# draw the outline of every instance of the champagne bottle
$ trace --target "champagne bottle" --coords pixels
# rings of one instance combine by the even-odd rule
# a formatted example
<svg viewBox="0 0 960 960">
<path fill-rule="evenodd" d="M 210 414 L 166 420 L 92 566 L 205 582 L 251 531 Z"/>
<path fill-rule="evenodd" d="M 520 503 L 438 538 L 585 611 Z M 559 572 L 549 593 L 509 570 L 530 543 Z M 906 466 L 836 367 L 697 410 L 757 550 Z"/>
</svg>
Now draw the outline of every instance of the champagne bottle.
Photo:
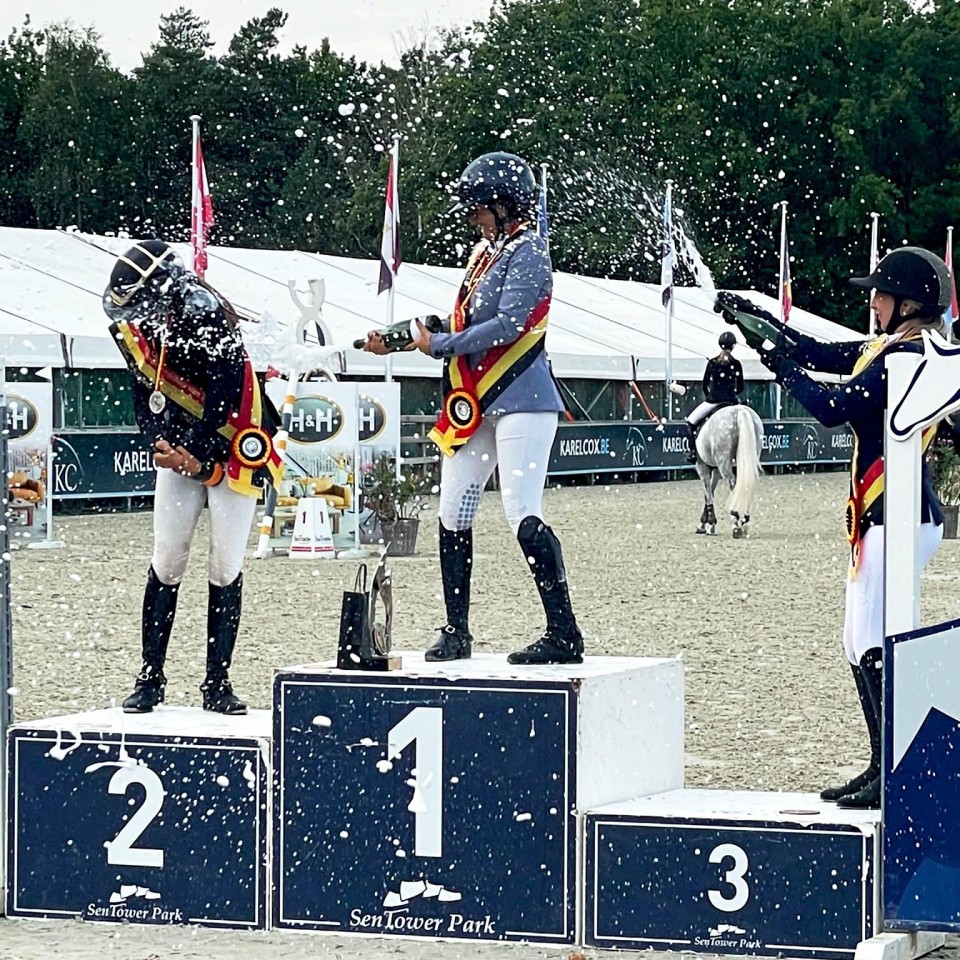
<svg viewBox="0 0 960 960">
<path fill-rule="evenodd" d="M 412 343 L 417 333 L 416 320 L 420 321 L 431 333 L 438 333 L 442 331 L 442 318 L 435 314 L 393 324 L 380 331 L 384 344 L 390 353 L 403 350 Z M 353 345 L 355 349 L 362 349 L 367 342 L 366 338 L 354 340 Z"/>
</svg>

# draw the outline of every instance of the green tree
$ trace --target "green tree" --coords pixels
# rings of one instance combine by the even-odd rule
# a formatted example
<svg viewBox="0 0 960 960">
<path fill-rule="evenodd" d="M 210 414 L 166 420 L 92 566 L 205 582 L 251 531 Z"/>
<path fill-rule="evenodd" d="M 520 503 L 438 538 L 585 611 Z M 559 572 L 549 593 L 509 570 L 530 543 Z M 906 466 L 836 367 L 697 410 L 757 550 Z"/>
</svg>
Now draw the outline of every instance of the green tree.
<svg viewBox="0 0 960 960">
<path fill-rule="evenodd" d="M 12 30 L 6 40 L 0 42 L 0 172 L 0 223 L 24 227 L 36 225 L 36 214 L 29 200 L 28 180 L 34 160 L 18 137 L 25 107 L 42 75 L 44 34 L 31 29 L 28 16 L 22 28 Z"/>
<path fill-rule="evenodd" d="M 40 225 L 75 225 L 84 230 L 97 229 L 115 200 L 110 190 L 116 159 L 125 142 L 120 133 L 120 110 L 123 99 L 123 76 L 110 66 L 108 58 L 99 45 L 99 36 L 91 29 L 81 30 L 67 24 L 52 26 L 44 35 L 42 73 L 29 88 L 16 138 L 23 152 L 32 159 L 25 189 Z"/>
</svg>

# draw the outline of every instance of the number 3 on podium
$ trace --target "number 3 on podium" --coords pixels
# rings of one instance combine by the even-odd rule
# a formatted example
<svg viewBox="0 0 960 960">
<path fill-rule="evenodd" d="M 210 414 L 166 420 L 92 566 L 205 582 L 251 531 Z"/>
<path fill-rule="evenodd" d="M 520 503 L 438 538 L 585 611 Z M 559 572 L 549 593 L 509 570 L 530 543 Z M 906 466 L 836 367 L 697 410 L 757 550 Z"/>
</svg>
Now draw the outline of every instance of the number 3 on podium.
<svg viewBox="0 0 960 960">
<path fill-rule="evenodd" d="M 387 760 L 392 762 L 400 757 L 404 749 L 411 744 L 415 744 L 412 781 L 408 781 L 413 788 L 413 796 L 407 808 L 415 816 L 415 832 L 414 855 L 424 857 L 441 857 L 443 826 L 443 734 L 442 707 L 417 707 L 391 728 L 388 734 Z"/>
<path fill-rule="evenodd" d="M 740 846 L 730 843 L 723 843 L 714 848 L 710 853 L 709 862 L 719 864 L 726 858 L 732 858 L 733 866 L 724 873 L 724 881 L 735 889 L 734 896 L 725 898 L 719 890 L 708 890 L 709 901 L 716 909 L 726 912 L 735 912 L 743 908 L 749 900 L 750 889 L 744 878 L 749 869 L 749 861 L 746 853 Z"/>
</svg>

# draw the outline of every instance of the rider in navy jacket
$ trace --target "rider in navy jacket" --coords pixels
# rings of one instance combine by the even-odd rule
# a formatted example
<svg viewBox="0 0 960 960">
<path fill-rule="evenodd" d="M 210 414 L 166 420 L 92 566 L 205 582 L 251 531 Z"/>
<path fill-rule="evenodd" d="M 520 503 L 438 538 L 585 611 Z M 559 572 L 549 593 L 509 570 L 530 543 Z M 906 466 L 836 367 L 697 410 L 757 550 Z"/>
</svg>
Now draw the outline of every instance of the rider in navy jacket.
<svg viewBox="0 0 960 960">
<path fill-rule="evenodd" d="M 884 490 L 884 442 L 887 383 L 884 353 L 922 351 L 922 331 L 940 328 L 942 314 L 950 302 L 950 274 L 942 259 L 921 248 L 903 247 L 885 257 L 871 276 L 851 280 L 856 285 L 875 292 L 872 303 L 882 335 L 871 340 L 823 344 L 779 323 L 774 317 L 740 298 L 724 292 L 718 296 L 717 309 L 740 328 L 782 387 L 826 427 L 849 423 L 856 439 L 851 466 L 851 485 L 846 518 L 852 558 L 847 582 L 843 643 L 854 677 L 870 739 L 871 757 L 868 768 L 847 783 L 823 789 L 820 797 L 850 808 L 877 808 L 880 801 L 881 732 L 883 728 L 881 681 L 883 634 Z M 926 462 L 922 462 L 921 522 L 916 566 L 922 569 L 937 550 L 942 536 L 942 511 L 933 490 Z M 839 386 L 825 385 L 809 377 L 808 370 L 851 377 Z M 936 431 L 935 425 L 924 432 L 924 443 L 930 443 Z M 773 345 L 759 331 L 772 331 Z"/>
</svg>

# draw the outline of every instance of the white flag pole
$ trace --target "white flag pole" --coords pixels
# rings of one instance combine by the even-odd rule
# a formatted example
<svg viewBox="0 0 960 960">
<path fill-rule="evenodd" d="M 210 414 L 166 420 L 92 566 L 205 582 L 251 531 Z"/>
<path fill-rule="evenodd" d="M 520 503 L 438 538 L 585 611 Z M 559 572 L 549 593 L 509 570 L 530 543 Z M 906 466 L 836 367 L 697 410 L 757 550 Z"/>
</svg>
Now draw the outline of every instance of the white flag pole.
<svg viewBox="0 0 960 960">
<path fill-rule="evenodd" d="M 390 174 L 391 178 L 390 189 L 393 200 L 393 207 L 391 213 L 392 227 L 393 231 L 399 228 L 399 208 L 398 175 L 400 135 L 394 133 L 391 154 Z M 398 274 L 398 270 L 394 271 L 391 264 L 392 282 L 387 294 L 386 313 L 385 323 L 388 328 L 394 323 L 395 295 Z M 392 354 L 387 354 L 385 366 L 385 382 L 393 382 L 392 367 L 393 358 Z M 394 236 L 392 241 L 395 246 L 398 239 Z"/>
<path fill-rule="evenodd" d="M 953 236 L 954 226 L 947 226 L 947 244 L 946 251 L 949 252 L 950 260 L 949 265 L 952 283 L 955 289 L 956 283 L 956 277 L 953 254 Z M 947 331 L 947 338 L 950 343 L 955 343 L 957 339 L 953 330 L 958 318 L 953 317 L 951 322 Z"/>
<path fill-rule="evenodd" d="M 53 511 L 54 467 L 52 423 L 51 430 L 46 441 L 45 458 L 45 506 L 46 518 L 44 539 L 33 541 L 27 544 L 28 549 L 52 549 L 64 547 L 64 542 L 54 538 L 53 533 L 54 520 Z M 53 388 L 52 379 L 52 370 L 46 368 L 50 373 L 50 387 L 52 392 Z"/>
<path fill-rule="evenodd" d="M 878 251 L 878 224 L 879 214 L 873 211 L 870 215 L 872 220 L 871 229 L 870 272 L 872 274 L 876 268 L 879 260 Z M 877 335 L 876 325 L 876 317 L 871 305 L 875 291 L 871 289 L 870 298 L 870 303 L 868 304 L 869 320 L 869 331 L 871 338 Z"/>
<path fill-rule="evenodd" d="M 664 291 L 667 296 L 665 307 L 665 381 L 666 417 L 668 421 L 672 420 L 673 403 L 672 398 L 673 370 L 672 355 L 672 330 L 674 305 L 673 286 L 673 270 L 674 264 L 672 226 L 672 197 L 673 181 L 668 179 L 666 183 L 665 211 L 664 216 L 664 272 L 668 283 Z M 667 275 L 667 264 L 669 264 L 669 272 Z"/>
<path fill-rule="evenodd" d="M 787 322 L 784 299 L 785 289 L 786 269 L 789 265 L 785 262 L 787 257 L 787 200 L 780 201 L 781 213 L 779 272 L 778 286 L 780 305 L 780 319 L 782 324 Z M 775 393 L 775 416 L 778 420 L 782 417 L 783 401 L 783 394 L 781 385 L 775 381 L 774 387 Z"/>
<path fill-rule="evenodd" d="M 785 290 L 785 286 L 784 282 L 787 275 L 786 269 L 789 265 L 785 262 L 787 255 L 787 201 L 783 200 L 780 204 L 781 208 L 780 256 L 779 290 L 780 304 L 780 315 L 781 323 L 786 323 L 788 319 L 785 312 L 784 296 Z"/>
<path fill-rule="evenodd" d="M 197 149 L 199 138 L 199 124 L 202 116 L 194 114 L 190 118 L 192 126 L 191 175 L 191 241 L 192 259 L 191 268 L 196 272 L 196 255 L 202 227 L 202 216 L 198 186 Z"/>
<path fill-rule="evenodd" d="M 538 208 L 538 220 L 540 210 L 547 212 L 548 186 L 548 164 L 545 162 L 541 162 L 541 199 Z M 549 237 L 545 234 L 543 238 L 549 253 Z"/>
</svg>

